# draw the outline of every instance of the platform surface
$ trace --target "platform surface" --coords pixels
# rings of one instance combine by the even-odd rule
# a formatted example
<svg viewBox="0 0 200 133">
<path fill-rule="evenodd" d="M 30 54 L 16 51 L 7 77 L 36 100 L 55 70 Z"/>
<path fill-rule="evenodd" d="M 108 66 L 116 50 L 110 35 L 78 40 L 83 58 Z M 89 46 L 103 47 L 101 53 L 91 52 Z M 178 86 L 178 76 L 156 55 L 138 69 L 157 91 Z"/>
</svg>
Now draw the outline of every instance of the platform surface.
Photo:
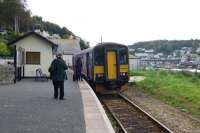
<svg viewBox="0 0 200 133">
<path fill-rule="evenodd" d="M 78 83 L 72 81 L 69 76 L 69 80 L 65 81 L 65 96 L 66 100 L 55 100 L 53 97 L 53 86 L 51 81 L 45 82 L 37 82 L 32 79 L 26 80 L 25 79 L 12 85 L 0 85 L 0 129 L 1 133 L 109 133 L 114 132 L 110 125 L 110 124 L 101 108 L 102 108 L 100 104 L 95 97 L 91 90 L 86 87 L 87 85 L 82 83 L 78 85 Z"/>
<path fill-rule="evenodd" d="M 80 81 L 82 82 L 79 82 L 79 87 L 81 92 L 83 104 L 84 115 L 86 128 L 86 133 L 114 133 L 114 131 L 108 118 L 102 106 L 97 97 L 90 86 L 84 81 Z"/>
</svg>

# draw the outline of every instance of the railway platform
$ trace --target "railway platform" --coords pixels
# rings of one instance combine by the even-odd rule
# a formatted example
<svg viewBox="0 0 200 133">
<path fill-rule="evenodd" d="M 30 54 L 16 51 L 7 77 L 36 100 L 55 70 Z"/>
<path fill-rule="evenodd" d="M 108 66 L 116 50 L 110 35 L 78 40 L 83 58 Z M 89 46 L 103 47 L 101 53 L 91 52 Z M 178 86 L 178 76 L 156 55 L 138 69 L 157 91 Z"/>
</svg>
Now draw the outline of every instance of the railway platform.
<svg viewBox="0 0 200 133">
<path fill-rule="evenodd" d="M 12 85 L 0 85 L 0 129 L 1 133 L 115 133 L 101 105 L 96 96 L 89 86 L 84 81 L 77 83 L 78 82 L 73 82 L 71 77 L 65 82 L 65 100 L 55 100 L 53 97 L 53 86 L 51 81 L 46 82 L 36 81 L 32 79 L 25 79 Z"/>
</svg>

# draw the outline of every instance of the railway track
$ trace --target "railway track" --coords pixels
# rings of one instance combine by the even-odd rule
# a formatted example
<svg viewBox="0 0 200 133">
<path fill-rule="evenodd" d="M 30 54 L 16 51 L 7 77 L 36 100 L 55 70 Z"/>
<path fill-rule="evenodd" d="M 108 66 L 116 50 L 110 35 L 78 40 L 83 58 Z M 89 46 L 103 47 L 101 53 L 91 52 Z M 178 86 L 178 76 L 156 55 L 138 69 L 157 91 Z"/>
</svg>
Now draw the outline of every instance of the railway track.
<svg viewBox="0 0 200 133">
<path fill-rule="evenodd" d="M 170 130 L 157 120 L 144 111 L 139 107 L 127 98 L 121 94 L 112 94 L 108 95 L 103 95 L 99 96 L 100 99 L 104 105 L 111 114 L 118 124 L 122 129 L 124 133 L 173 133 Z"/>
</svg>

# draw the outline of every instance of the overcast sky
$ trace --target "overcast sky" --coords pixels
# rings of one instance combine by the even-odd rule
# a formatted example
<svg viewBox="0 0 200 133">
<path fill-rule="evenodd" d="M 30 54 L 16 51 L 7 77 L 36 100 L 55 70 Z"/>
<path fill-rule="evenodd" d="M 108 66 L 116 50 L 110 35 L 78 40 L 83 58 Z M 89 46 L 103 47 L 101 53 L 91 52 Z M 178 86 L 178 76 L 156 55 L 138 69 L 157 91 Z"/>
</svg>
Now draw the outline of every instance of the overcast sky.
<svg viewBox="0 0 200 133">
<path fill-rule="evenodd" d="M 89 41 L 91 46 L 97 45 L 95 44 L 101 41 L 101 35 L 104 42 L 115 42 L 122 43 L 128 45 L 139 41 L 143 41 L 163 39 L 177 40 L 184 39 L 184 40 L 194 38 L 192 39 L 200 38 L 200 0 L 28 0 L 29 9 L 31 9 L 33 15 L 37 15 L 42 16 L 45 21 L 49 21 L 57 24 L 61 26 L 65 26 L 77 35 L 86 40 Z"/>
</svg>

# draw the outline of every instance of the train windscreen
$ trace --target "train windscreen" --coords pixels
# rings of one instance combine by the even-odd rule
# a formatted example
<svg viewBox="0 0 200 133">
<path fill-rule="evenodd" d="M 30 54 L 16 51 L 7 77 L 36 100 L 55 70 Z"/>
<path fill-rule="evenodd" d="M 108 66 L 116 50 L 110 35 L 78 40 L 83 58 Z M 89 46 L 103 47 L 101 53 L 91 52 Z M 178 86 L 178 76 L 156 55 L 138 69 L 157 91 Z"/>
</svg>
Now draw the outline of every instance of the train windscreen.
<svg viewBox="0 0 200 133">
<path fill-rule="evenodd" d="M 119 51 L 119 60 L 120 64 L 127 64 L 128 63 L 128 59 L 127 55 L 128 57 L 127 49 L 125 48 L 120 48 Z"/>
<path fill-rule="evenodd" d="M 96 48 L 94 52 L 95 60 L 94 61 L 95 65 L 104 65 L 104 59 L 105 61 L 104 54 L 105 56 L 104 51 L 104 49 L 102 48 L 97 48 L 97 50 Z"/>
</svg>

